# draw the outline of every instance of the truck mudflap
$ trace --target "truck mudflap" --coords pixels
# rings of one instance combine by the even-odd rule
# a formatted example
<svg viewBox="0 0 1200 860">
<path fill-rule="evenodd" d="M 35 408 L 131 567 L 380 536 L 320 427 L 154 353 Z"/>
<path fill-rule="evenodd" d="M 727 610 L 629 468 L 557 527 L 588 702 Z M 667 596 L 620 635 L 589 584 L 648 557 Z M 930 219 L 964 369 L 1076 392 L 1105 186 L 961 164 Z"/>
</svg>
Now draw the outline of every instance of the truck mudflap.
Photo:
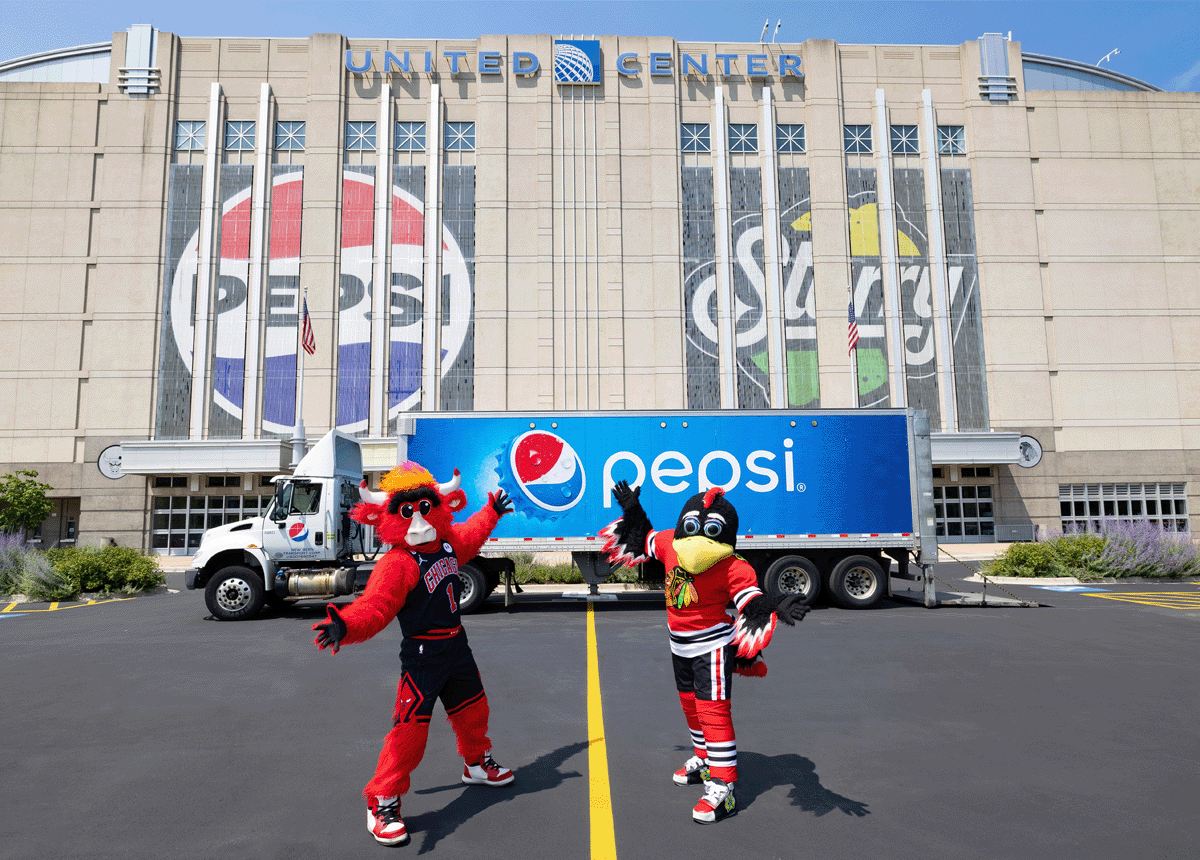
<svg viewBox="0 0 1200 860">
<path fill-rule="evenodd" d="M 194 590 L 197 588 L 196 581 L 201 571 L 199 568 L 190 568 L 185 571 L 185 585 L 187 590 Z"/>
</svg>

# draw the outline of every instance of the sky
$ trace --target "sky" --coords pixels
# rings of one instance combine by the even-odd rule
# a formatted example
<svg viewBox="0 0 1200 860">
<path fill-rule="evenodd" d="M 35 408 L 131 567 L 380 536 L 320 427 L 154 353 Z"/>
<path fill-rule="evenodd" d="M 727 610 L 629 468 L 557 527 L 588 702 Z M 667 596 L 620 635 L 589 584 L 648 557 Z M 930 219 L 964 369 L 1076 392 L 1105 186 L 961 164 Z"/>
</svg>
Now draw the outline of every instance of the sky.
<svg viewBox="0 0 1200 860">
<path fill-rule="evenodd" d="M 758 42 L 765 21 L 771 22 L 765 41 L 770 41 L 779 20 L 778 42 L 797 42 L 819 37 L 847 44 L 958 44 L 989 32 L 1010 33 L 1024 51 L 1094 64 L 1131 76 L 1170 91 L 1200 91 L 1200 2 L 1132 2 L 944 0 L 937 2 L 894 2 L 890 0 L 856 0 L 852 2 L 727 2 L 723 0 L 647 0 L 643 2 L 479 0 L 320 2 L 268 2 L 211 0 L 191 4 L 132 0 L 77 2 L 0 0 L 0 61 L 53 49 L 112 40 L 112 33 L 140 23 L 190 37 L 305 37 L 318 32 L 336 32 L 352 38 L 476 38 L 482 35 L 533 33 L 585 36 L 600 35 L 669 36 L 681 41 Z"/>
</svg>

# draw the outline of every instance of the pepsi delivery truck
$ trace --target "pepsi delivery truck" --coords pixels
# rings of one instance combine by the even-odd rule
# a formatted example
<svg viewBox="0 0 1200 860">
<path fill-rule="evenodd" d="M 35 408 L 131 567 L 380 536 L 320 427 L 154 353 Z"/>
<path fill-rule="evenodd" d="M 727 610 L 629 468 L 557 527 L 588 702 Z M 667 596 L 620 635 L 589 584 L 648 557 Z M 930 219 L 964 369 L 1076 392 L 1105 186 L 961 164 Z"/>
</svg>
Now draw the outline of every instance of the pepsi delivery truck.
<svg viewBox="0 0 1200 860">
<path fill-rule="evenodd" d="M 569 552 L 593 591 L 612 571 L 602 556 L 602 529 L 622 514 L 611 489 L 621 479 L 641 488 L 640 501 L 655 528 L 673 530 L 683 503 L 694 494 L 720 485 L 740 516 L 737 552 L 755 567 L 765 591 L 796 593 L 809 604 L 823 591 L 844 608 L 868 608 L 890 591 L 891 562 L 896 561 L 895 575 L 908 578 L 911 564 L 922 568 L 936 560 L 929 425 L 923 410 L 857 410 L 665 412 L 421 413 L 405 416 L 397 455 L 421 463 L 438 480 L 448 480 L 458 468 L 471 512 L 499 486 L 511 496 L 514 512 L 502 518 L 478 557 L 461 566 L 463 612 L 474 611 L 506 577 L 506 603 L 511 599 L 512 553 Z M 289 475 L 275 478 L 276 495 L 263 516 L 206 531 L 186 577 L 188 589 L 203 589 L 209 610 L 220 620 L 238 620 L 256 615 L 264 603 L 349 596 L 364 587 L 374 564 L 361 560 L 371 541 L 349 517 L 363 473 L 360 440 L 335 429 L 320 440 Z M 646 563 L 642 578 L 661 581 L 663 571 Z"/>
</svg>

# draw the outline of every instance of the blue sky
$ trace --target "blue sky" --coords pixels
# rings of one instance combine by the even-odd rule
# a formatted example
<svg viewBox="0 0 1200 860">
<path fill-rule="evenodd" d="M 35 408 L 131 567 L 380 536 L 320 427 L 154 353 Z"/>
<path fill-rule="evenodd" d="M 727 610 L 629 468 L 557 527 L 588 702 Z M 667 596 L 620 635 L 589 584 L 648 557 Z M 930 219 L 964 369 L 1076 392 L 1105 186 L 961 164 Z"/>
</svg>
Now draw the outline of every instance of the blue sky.
<svg viewBox="0 0 1200 860">
<path fill-rule="evenodd" d="M 1104 65 L 1168 90 L 1200 91 L 1200 2 L 990 2 L 986 1 L 900 2 L 865 0 L 854 2 L 724 2 L 720 0 L 681 0 L 641 2 L 500 2 L 265 2 L 214 0 L 184 4 L 115 0 L 103 2 L 0 1 L 0 60 L 62 47 L 110 40 L 112 32 L 143 22 L 184 36 L 263 37 L 304 37 L 316 32 L 338 32 L 350 37 L 473 38 L 486 34 L 545 33 L 560 35 L 663 35 L 686 41 L 758 41 L 765 20 L 782 21 L 778 41 L 799 42 L 811 38 L 829 38 L 844 43 L 883 44 L 957 44 L 988 32 L 1010 32 L 1024 50 L 1093 64 L 1117 48 Z"/>
</svg>

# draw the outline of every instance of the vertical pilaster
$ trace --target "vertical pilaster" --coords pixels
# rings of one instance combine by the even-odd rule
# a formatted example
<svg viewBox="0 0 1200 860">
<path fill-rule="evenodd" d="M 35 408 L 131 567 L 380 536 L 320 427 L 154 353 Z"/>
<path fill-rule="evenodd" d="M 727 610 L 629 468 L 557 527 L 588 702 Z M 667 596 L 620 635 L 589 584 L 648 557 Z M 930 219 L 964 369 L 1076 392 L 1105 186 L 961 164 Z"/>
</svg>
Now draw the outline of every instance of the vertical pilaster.
<svg viewBox="0 0 1200 860">
<path fill-rule="evenodd" d="M 390 84 L 384 81 L 381 86 L 380 109 L 376 138 L 378 162 L 375 179 L 375 210 L 373 243 L 371 344 L 368 433 L 371 437 L 380 437 L 387 434 L 387 388 L 388 384 L 387 363 L 389 342 L 388 333 L 388 314 L 391 290 L 388 263 L 390 256 L 391 166 L 394 145 L 393 141 L 394 133 Z"/>
<path fill-rule="evenodd" d="M 242 415 L 242 435 L 244 439 L 256 438 L 259 422 L 261 402 L 259 382 L 262 367 L 261 346 L 263 287 L 266 269 L 266 248 L 268 229 L 269 196 L 271 192 L 270 169 L 273 136 L 271 132 L 271 110 L 272 92 L 269 83 L 263 82 L 260 89 L 260 100 L 257 124 L 257 150 L 253 192 L 250 255 L 247 291 L 247 335 L 245 352 Z"/>
<path fill-rule="evenodd" d="M 776 155 L 774 114 L 770 87 L 763 86 L 762 139 L 760 146 L 762 157 L 762 183 L 765 218 L 763 228 L 765 247 L 764 261 L 766 278 L 766 303 L 769 374 L 772 408 L 786 408 L 788 404 L 788 391 L 784 342 L 782 276 L 780 253 L 780 224 L 777 183 L 778 175 Z"/>
<path fill-rule="evenodd" d="M 942 423 L 941 430 L 947 432 L 957 432 L 957 417 L 954 375 L 954 359 L 951 337 L 947 268 L 937 134 L 935 117 L 930 90 L 925 88 L 922 93 L 925 154 L 925 183 L 929 209 L 928 229 L 929 241 L 929 264 L 933 279 L 935 326 L 934 330 L 937 354 Z"/>
<path fill-rule="evenodd" d="M 434 82 L 431 86 L 429 117 L 427 128 L 427 151 L 424 253 L 423 349 L 422 370 L 423 376 L 421 408 L 427 411 L 437 410 L 439 402 L 438 384 L 440 369 L 438 342 L 441 275 L 440 259 L 441 189 L 441 160 L 443 141 L 441 119 L 440 86 Z"/>
<path fill-rule="evenodd" d="M 728 141 L 728 125 L 725 112 L 723 86 L 716 86 L 713 113 L 713 141 L 716 147 L 715 155 L 714 188 L 716 199 L 716 222 L 718 337 L 718 347 L 721 409 L 731 409 L 737 407 L 735 349 L 733 315 L 733 287 L 731 230 L 729 204 Z"/>
<path fill-rule="evenodd" d="M 214 239 L 219 215 L 217 204 L 218 177 L 222 137 L 221 126 L 223 92 L 219 82 L 212 82 L 210 91 L 204 173 L 195 306 L 192 359 L 192 381 L 190 423 L 190 439 L 197 440 L 205 438 L 210 384 L 209 363 L 209 348 L 212 307 Z"/>
<path fill-rule="evenodd" d="M 898 257 L 894 208 L 892 167 L 890 155 L 890 139 L 884 90 L 876 89 L 876 116 L 874 133 L 878 149 L 878 176 L 876 189 L 878 204 L 878 222 L 882 276 L 884 289 L 888 348 L 891 401 L 894 406 L 902 408 L 907 405 L 907 393 L 905 381 L 905 359 L 899 288 Z"/>
</svg>

